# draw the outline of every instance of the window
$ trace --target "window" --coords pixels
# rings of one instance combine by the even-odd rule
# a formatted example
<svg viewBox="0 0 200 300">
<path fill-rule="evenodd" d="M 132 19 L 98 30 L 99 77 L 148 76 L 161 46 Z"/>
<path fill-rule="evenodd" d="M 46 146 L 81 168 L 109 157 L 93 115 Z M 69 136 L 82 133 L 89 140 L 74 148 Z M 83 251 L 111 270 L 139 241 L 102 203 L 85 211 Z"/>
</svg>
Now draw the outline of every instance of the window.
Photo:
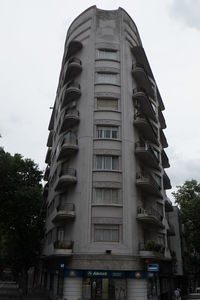
<svg viewBox="0 0 200 300">
<path fill-rule="evenodd" d="M 107 59 L 116 60 L 117 58 L 117 52 L 113 50 L 101 49 L 99 49 L 97 53 L 97 57 L 100 59 Z"/>
<path fill-rule="evenodd" d="M 118 137 L 118 127 L 116 126 L 111 127 L 110 125 L 109 127 L 103 126 L 97 126 L 97 138 L 113 139 L 117 139 Z"/>
<path fill-rule="evenodd" d="M 103 109 L 114 110 L 118 110 L 118 99 L 108 99 L 102 98 L 104 99 L 98 98 L 97 101 L 97 109 Z"/>
<path fill-rule="evenodd" d="M 97 73 L 97 83 L 104 83 L 113 84 L 117 84 L 118 78 L 117 79 L 117 74 L 111 73 Z"/>
<path fill-rule="evenodd" d="M 98 204 L 120 204 L 121 202 L 121 200 L 119 196 L 119 189 L 107 188 L 95 188 L 94 193 L 93 203 Z"/>
<path fill-rule="evenodd" d="M 95 225 L 94 230 L 94 241 L 97 242 L 119 242 L 119 225 L 111 225 L 113 226 L 107 225 Z"/>
<path fill-rule="evenodd" d="M 57 240 L 60 241 L 64 241 L 64 227 L 59 227 L 57 233 Z"/>
<path fill-rule="evenodd" d="M 109 156 L 97 155 L 96 158 L 96 167 L 97 169 L 114 170 L 118 170 L 119 168 L 119 157 L 117 156 Z"/>
</svg>

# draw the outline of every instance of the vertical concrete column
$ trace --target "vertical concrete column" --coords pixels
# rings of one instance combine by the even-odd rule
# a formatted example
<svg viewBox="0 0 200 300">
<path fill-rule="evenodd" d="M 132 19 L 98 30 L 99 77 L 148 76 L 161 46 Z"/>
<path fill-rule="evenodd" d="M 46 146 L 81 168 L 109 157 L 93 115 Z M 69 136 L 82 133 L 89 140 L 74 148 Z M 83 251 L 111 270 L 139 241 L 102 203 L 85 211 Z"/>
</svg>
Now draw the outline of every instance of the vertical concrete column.
<svg viewBox="0 0 200 300">
<path fill-rule="evenodd" d="M 76 300 L 80 298 L 82 298 L 82 278 L 78 277 L 74 278 L 70 278 L 66 277 L 64 279 L 63 295 L 63 299 L 72 300 Z"/>
<path fill-rule="evenodd" d="M 148 300 L 147 297 L 147 283 L 146 279 L 127 279 L 127 300 Z"/>
</svg>

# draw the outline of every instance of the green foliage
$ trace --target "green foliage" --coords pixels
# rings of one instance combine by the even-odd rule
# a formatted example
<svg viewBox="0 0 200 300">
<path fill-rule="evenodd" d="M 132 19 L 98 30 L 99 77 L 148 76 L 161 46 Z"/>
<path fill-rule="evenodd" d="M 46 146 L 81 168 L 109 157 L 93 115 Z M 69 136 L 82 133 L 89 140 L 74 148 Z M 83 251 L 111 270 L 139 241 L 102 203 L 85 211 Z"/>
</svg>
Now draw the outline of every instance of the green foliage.
<svg viewBox="0 0 200 300">
<path fill-rule="evenodd" d="M 147 240 L 145 244 L 145 249 L 146 251 L 150 251 L 161 252 L 162 248 L 162 245 L 158 244 L 153 240 Z"/>
<path fill-rule="evenodd" d="M 182 186 L 177 186 L 178 190 L 172 194 L 175 199 L 175 203 L 177 203 L 180 208 L 182 222 L 184 225 L 184 238 L 186 245 L 185 253 L 184 258 L 185 258 L 184 265 L 185 272 L 188 274 L 192 274 L 196 277 L 200 276 L 200 185 L 195 179 L 190 181 L 186 181 Z"/>
<path fill-rule="evenodd" d="M 42 173 L 38 168 L 38 167 L 31 159 L 24 159 L 20 154 L 16 154 L 13 156 L 0 148 L 0 228 L 1 232 L 0 239 L 0 243 L 2 251 L 0 253 L 0 258 L 3 256 L 4 261 L 17 273 L 34 265 L 37 261 L 39 257 L 41 248 L 41 240 L 43 236 L 44 212 L 44 205 L 42 195 L 42 187 L 41 183 Z"/>
</svg>

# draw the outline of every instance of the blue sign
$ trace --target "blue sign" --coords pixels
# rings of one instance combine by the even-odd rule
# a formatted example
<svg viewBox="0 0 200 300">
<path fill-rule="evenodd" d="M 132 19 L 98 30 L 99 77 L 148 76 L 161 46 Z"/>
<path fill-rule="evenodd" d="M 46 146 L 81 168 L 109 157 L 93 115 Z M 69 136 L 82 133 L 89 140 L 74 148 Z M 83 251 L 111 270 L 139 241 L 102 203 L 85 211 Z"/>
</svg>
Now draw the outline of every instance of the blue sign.
<svg viewBox="0 0 200 300">
<path fill-rule="evenodd" d="M 84 273 L 84 277 L 91 278 L 91 277 L 106 278 L 124 278 L 125 276 L 125 272 L 123 271 L 112 271 L 96 270 L 91 270 L 89 271 L 85 271 Z"/>
<path fill-rule="evenodd" d="M 147 270 L 150 272 L 158 272 L 159 270 L 159 265 L 157 264 L 148 264 L 147 266 Z"/>
</svg>

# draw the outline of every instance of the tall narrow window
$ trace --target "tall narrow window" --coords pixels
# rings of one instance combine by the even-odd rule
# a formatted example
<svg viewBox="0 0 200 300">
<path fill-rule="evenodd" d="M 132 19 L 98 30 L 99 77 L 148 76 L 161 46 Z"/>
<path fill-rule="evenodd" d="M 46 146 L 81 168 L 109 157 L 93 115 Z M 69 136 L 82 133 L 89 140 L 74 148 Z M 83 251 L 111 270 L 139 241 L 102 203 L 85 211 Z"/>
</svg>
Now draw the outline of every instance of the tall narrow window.
<svg viewBox="0 0 200 300">
<path fill-rule="evenodd" d="M 97 169 L 112 170 L 118 170 L 119 168 L 119 157 L 117 156 L 111 156 L 97 155 L 96 158 L 96 167 Z"/>
<path fill-rule="evenodd" d="M 57 237 L 58 241 L 64 241 L 64 227 L 59 227 L 57 233 Z"/>
<path fill-rule="evenodd" d="M 116 126 L 111 127 L 110 125 L 110 127 L 104 126 L 97 126 L 97 138 L 112 139 L 117 139 L 118 137 L 118 127 Z"/>
<path fill-rule="evenodd" d="M 105 83 L 112 84 L 117 84 L 117 74 L 111 73 L 97 73 L 97 83 L 103 83 L 107 84 Z"/>
<path fill-rule="evenodd" d="M 107 59 L 116 60 L 117 58 L 117 52 L 113 50 L 103 49 L 99 49 L 97 53 L 97 57 L 100 59 Z"/>
</svg>

